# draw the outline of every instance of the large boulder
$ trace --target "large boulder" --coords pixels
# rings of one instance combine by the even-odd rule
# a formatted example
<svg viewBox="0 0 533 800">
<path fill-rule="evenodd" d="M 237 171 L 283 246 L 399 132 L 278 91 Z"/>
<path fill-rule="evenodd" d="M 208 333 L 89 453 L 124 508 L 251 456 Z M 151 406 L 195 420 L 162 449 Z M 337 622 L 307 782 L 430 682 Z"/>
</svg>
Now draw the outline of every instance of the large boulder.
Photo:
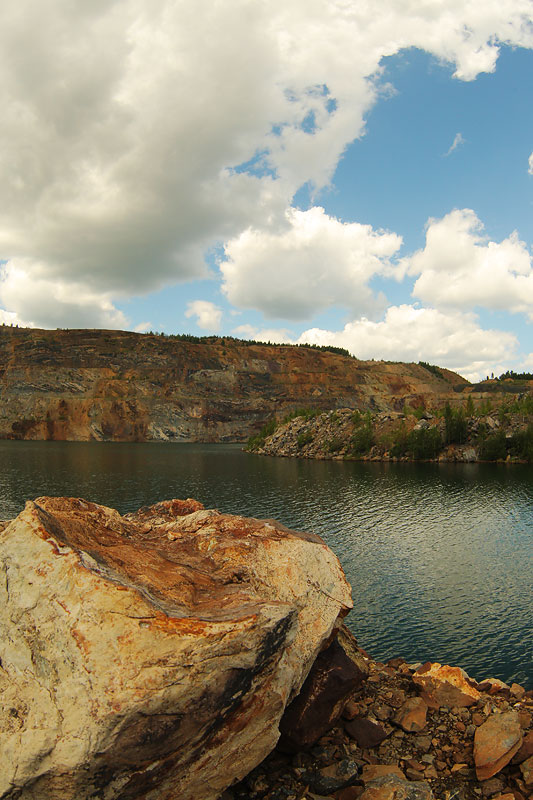
<svg viewBox="0 0 533 800">
<path fill-rule="evenodd" d="M 300 688 L 319 652 L 351 606 L 351 591 L 336 557 L 318 536 L 290 531 L 276 523 L 221 514 L 194 501 L 168 501 L 123 517 L 114 510 L 75 498 L 38 498 L 0 533 L 0 798 L 23 800 L 87 800 L 91 798 L 161 800 L 215 800 L 227 785 L 247 774 L 277 744 L 279 719 Z"/>
</svg>

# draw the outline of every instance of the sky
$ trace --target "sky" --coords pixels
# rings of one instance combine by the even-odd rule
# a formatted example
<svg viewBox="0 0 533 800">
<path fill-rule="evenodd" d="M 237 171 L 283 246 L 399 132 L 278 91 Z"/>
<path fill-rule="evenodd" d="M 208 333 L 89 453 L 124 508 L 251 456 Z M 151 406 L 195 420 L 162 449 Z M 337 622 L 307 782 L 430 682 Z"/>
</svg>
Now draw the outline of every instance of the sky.
<svg viewBox="0 0 533 800">
<path fill-rule="evenodd" d="M 111 328 L 343 346 L 358 358 L 428 362 L 453 369 L 473 381 L 508 370 L 533 372 L 533 0 L 203 0 L 5 0 L 0 17 L 0 323 L 49 328 Z"/>
</svg>

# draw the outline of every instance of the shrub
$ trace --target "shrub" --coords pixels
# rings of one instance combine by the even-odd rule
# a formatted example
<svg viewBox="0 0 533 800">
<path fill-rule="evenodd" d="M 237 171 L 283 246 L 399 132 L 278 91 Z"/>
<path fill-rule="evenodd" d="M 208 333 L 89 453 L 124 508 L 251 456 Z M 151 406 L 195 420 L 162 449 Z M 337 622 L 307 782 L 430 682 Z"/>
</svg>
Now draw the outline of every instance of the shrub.
<svg viewBox="0 0 533 800">
<path fill-rule="evenodd" d="M 529 424 L 528 428 L 524 431 L 518 432 L 512 436 L 509 442 L 509 446 L 511 454 L 519 458 L 527 460 L 529 462 L 533 462 L 533 424 Z"/>
<path fill-rule="evenodd" d="M 440 432 L 437 427 L 431 427 L 429 428 L 423 428 L 411 431 L 407 438 L 406 447 L 407 452 L 411 453 L 413 458 L 418 459 L 431 459 L 436 457 L 441 449 L 442 443 Z"/>
<path fill-rule="evenodd" d="M 313 440 L 313 434 L 309 431 L 304 431 L 298 435 L 297 439 L 297 443 L 299 450 L 308 444 L 310 444 Z"/>
<path fill-rule="evenodd" d="M 499 431 L 484 438 L 479 447 L 479 456 L 482 460 L 493 461 L 500 459 L 505 459 L 507 454 L 507 448 L 506 437 L 504 431 Z"/>
<path fill-rule="evenodd" d="M 375 441 L 374 434 L 371 426 L 367 422 L 356 429 L 348 441 L 348 454 L 355 457 L 360 456 L 370 451 Z"/>
<path fill-rule="evenodd" d="M 455 443 L 462 443 L 466 440 L 467 434 L 467 424 L 465 414 L 463 408 L 452 408 L 447 401 L 444 409 L 445 429 L 445 440 L 446 444 Z"/>
<path fill-rule="evenodd" d="M 250 437 L 247 443 L 246 449 L 251 450 L 258 449 L 264 446 L 266 438 L 274 433 L 279 424 L 276 419 L 272 419 L 263 426 L 259 433 L 254 436 Z"/>
</svg>

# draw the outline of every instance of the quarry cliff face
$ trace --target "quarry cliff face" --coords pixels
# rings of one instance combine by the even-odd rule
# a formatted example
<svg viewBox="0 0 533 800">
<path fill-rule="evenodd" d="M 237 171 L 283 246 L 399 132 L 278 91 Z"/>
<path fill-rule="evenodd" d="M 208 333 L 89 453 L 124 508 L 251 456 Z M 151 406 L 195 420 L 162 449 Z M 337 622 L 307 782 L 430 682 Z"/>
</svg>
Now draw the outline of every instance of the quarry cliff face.
<svg viewBox="0 0 533 800">
<path fill-rule="evenodd" d="M 380 411 L 401 409 L 405 402 L 417 404 L 422 400 L 434 403 L 468 384 L 462 377 L 443 369 L 437 375 L 420 365 L 359 360 L 335 353 L 313 348 L 244 343 L 229 337 L 189 341 L 153 334 L 98 330 L 40 330 L 0 326 L 0 438 L 37 440 L 164 441 L 243 442 L 273 416 L 281 417 L 295 408 L 369 408 Z"/>
</svg>

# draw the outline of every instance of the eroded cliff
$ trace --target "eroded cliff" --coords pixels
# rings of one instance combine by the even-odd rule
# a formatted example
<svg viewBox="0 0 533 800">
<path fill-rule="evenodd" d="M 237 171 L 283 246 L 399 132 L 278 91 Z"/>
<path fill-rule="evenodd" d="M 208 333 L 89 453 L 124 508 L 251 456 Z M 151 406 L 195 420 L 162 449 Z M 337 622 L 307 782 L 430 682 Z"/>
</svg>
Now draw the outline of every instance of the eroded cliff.
<svg viewBox="0 0 533 800">
<path fill-rule="evenodd" d="M 120 331 L 90 330 L 39 330 L 1 326 L 0 331 L 0 438 L 21 439 L 138 441 L 244 441 L 269 419 L 300 407 L 400 410 L 406 402 L 416 404 L 446 397 L 467 384 L 463 378 L 445 369 L 433 372 L 417 364 L 364 361 L 314 348 L 245 343 L 231 338 L 212 338 L 196 341 L 185 341 L 171 337 Z"/>
</svg>

